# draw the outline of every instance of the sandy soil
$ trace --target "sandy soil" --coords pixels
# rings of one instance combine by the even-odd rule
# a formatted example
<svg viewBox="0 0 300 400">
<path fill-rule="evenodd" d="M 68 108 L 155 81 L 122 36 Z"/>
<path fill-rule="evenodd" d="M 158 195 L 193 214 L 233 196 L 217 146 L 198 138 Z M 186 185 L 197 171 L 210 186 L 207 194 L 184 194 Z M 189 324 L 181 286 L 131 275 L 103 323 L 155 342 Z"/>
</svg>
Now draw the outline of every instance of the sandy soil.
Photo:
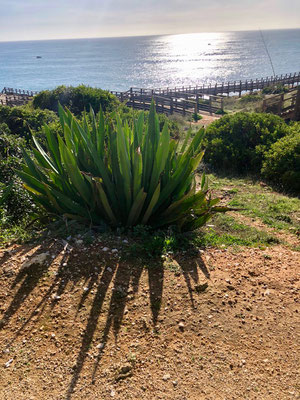
<svg viewBox="0 0 300 400">
<path fill-rule="evenodd" d="M 299 354 L 300 347 L 299 288 L 299 254 L 281 246 L 271 247 L 265 250 L 249 249 L 236 253 L 229 249 L 206 249 L 197 255 L 179 254 L 147 263 L 136 260 L 122 261 L 119 255 L 128 244 L 120 242 L 98 242 L 87 247 L 79 241 L 71 247 L 60 241 L 46 243 L 42 246 L 16 245 L 0 250 L 0 355 L 0 400 L 47 399 L 165 399 L 188 400 L 211 399 L 300 399 Z"/>
</svg>

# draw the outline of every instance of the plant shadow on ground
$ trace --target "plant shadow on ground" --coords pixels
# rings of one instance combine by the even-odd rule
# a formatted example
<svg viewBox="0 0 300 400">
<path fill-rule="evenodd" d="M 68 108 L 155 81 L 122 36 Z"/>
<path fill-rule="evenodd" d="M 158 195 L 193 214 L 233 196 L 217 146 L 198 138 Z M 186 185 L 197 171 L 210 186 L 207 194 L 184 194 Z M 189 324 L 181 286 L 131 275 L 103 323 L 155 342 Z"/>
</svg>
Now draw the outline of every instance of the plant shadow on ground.
<svg viewBox="0 0 300 400">
<path fill-rule="evenodd" d="M 81 247 L 72 246 L 60 240 L 46 242 L 42 246 L 30 245 L 21 246 L 11 252 L 6 251 L 0 261 L 0 265 L 7 277 L 12 277 L 14 273 L 5 263 L 12 255 L 19 259 L 30 251 L 29 260 L 45 252 L 49 253 L 41 264 L 37 262 L 24 263 L 15 277 L 10 287 L 13 297 L 6 309 L 0 322 L 0 329 L 4 329 L 26 300 L 37 292 L 43 280 L 47 279 L 47 289 L 39 295 L 37 304 L 33 302 L 26 310 L 26 316 L 22 315 L 22 324 L 14 333 L 8 345 L 12 345 L 18 337 L 22 335 L 25 329 L 33 330 L 37 320 L 41 320 L 47 309 L 54 310 L 64 298 L 63 294 L 72 288 L 84 285 L 85 287 L 77 306 L 76 317 L 82 307 L 91 303 L 88 315 L 76 361 L 73 367 L 71 380 L 65 398 L 70 400 L 78 381 L 95 334 L 100 335 L 97 326 L 100 314 L 104 312 L 103 305 L 109 303 L 105 326 L 101 333 L 102 337 L 101 341 L 103 345 L 100 349 L 96 358 L 92 375 L 93 383 L 111 330 L 116 341 L 122 324 L 126 304 L 135 297 L 139 289 L 141 275 L 145 270 L 148 275 L 149 296 L 153 328 L 155 330 L 162 303 L 165 264 L 162 255 L 167 252 L 173 253 L 172 257 L 177 263 L 185 279 L 192 307 L 193 301 L 192 281 L 196 285 L 202 273 L 209 280 L 209 272 L 201 258 L 197 249 L 189 248 L 194 256 L 186 260 L 186 254 L 179 253 L 179 243 L 169 235 L 165 236 L 160 235 L 145 243 L 149 235 L 136 231 L 141 234 L 138 244 L 131 237 L 118 258 L 113 260 L 113 255 L 99 249 L 99 244 L 96 240 L 83 251 Z M 116 244 L 118 238 L 110 236 L 107 240 L 107 246 Z M 57 268 L 52 265 L 56 258 L 60 261 Z M 185 243 L 180 243 L 181 249 Z"/>
</svg>

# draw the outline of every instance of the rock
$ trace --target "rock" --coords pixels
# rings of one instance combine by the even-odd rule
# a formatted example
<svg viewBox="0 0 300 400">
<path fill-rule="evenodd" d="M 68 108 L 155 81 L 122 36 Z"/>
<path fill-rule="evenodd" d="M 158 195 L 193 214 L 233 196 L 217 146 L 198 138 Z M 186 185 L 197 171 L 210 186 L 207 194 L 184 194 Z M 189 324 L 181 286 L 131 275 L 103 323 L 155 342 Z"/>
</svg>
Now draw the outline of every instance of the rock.
<svg viewBox="0 0 300 400">
<path fill-rule="evenodd" d="M 171 378 L 170 374 L 165 374 L 162 379 L 165 381 L 167 381 Z"/>
<path fill-rule="evenodd" d="M 112 397 L 115 397 L 116 392 L 115 391 L 113 388 L 110 393 L 111 398 Z"/>
<path fill-rule="evenodd" d="M 81 240 L 76 240 L 75 244 L 76 242 L 76 245 L 82 245 L 83 244 L 83 240 L 79 239 Z"/>
<path fill-rule="evenodd" d="M 46 261 L 49 256 L 49 252 L 45 252 L 47 253 L 42 253 L 33 257 L 29 260 L 27 261 L 23 264 L 23 268 L 28 268 L 32 266 L 33 265 L 43 265 Z"/>
<path fill-rule="evenodd" d="M 131 371 L 132 367 L 131 364 L 128 363 L 121 367 L 119 372 L 121 373 L 119 374 L 126 374 Z"/>
<path fill-rule="evenodd" d="M 107 271 L 111 273 L 112 271 L 113 270 L 109 267 L 108 266 Z"/>
<path fill-rule="evenodd" d="M 113 253 L 117 253 L 118 251 L 119 250 L 115 248 L 110 251 Z"/>
<path fill-rule="evenodd" d="M 110 250 L 109 249 L 108 247 L 104 247 L 103 246 L 102 251 L 106 252 Z"/>
<path fill-rule="evenodd" d="M 5 368 L 7 368 L 12 364 L 13 360 L 14 359 L 11 359 L 4 364 Z"/>
<path fill-rule="evenodd" d="M 124 239 L 123 242 L 124 243 L 126 244 L 129 243 L 128 240 Z"/>
<path fill-rule="evenodd" d="M 122 380 L 132 376 L 132 368 L 131 364 L 128 363 L 124 365 L 119 369 L 118 374 L 115 379 L 116 382 L 120 380 Z"/>
<path fill-rule="evenodd" d="M 182 331 L 184 330 L 185 326 L 183 322 L 181 320 L 178 325 L 179 329 Z"/>
<path fill-rule="evenodd" d="M 104 343 L 100 343 L 95 347 L 98 349 L 102 350 L 104 347 Z"/>
<path fill-rule="evenodd" d="M 208 284 L 206 281 L 205 283 L 196 285 L 195 288 L 195 290 L 199 293 L 203 292 L 207 289 L 208 285 Z"/>
<path fill-rule="evenodd" d="M 172 382 L 175 387 L 178 385 L 178 381 L 176 380 Z"/>
</svg>

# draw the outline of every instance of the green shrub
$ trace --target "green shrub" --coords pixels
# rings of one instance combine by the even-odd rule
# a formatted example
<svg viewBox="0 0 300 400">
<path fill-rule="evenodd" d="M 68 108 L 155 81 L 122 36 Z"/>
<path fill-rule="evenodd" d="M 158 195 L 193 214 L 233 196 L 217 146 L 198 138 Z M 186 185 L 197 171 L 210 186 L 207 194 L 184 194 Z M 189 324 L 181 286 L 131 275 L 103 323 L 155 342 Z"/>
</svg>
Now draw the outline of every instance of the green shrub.
<svg viewBox="0 0 300 400">
<path fill-rule="evenodd" d="M 18 177 L 15 173 L 15 169 L 20 167 L 22 161 L 21 152 L 21 146 L 25 146 L 25 140 L 1 131 L 3 124 L 0 128 L 0 224 L 2 227 L 12 223 L 16 223 L 21 219 L 32 209 L 32 202 L 29 196 Z"/>
<path fill-rule="evenodd" d="M 192 119 L 196 122 L 202 119 L 203 118 L 200 114 L 194 113 L 192 115 Z"/>
<path fill-rule="evenodd" d="M 167 122 L 160 133 L 158 117 L 155 112 L 155 106 L 152 102 L 147 125 L 145 130 L 143 112 L 130 126 L 126 120 L 123 124 L 117 115 L 115 121 L 109 117 L 105 123 L 102 111 L 96 119 L 92 109 L 89 115 L 89 123 L 86 115 L 81 123 L 67 110 L 59 109 L 63 132 L 63 138 L 58 134 L 54 137 L 45 126 L 47 141 L 46 152 L 35 139 L 34 161 L 24 152 L 25 163 L 19 174 L 36 203 L 41 204 L 46 210 L 54 215 L 62 215 L 66 218 L 76 219 L 97 225 L 123 226 L 148 225 L 159 227 L 177 225 L 183 230 L 191 230 L 203 225 L 215 212 L 227 211 L 226 207 L 215 207 L 220 199 L 212 199 L 208 194 L 207 181 L 203 175 L 200 191 L 196 192 L 195 171 L 203 155 L 200 145 L 205 131 L 200 130 L 189 144 L 189 134 L 183 144 L 170 139 Z"/>
<path fill-rule="evenodd" d="M 10 132 L 10 133 L 19 137 L 25 138 L 28 140 L 31 136 L 30 130 L 36 131 L 40 129 L 42 125 L 46 124 L 51 123 L 58 120 L 57 116 L 53 112 L 46 110 L 35 110 L 27 106 L 14 107 L 4 106 L 0 106 L 0 127 L 5 123 L 7 133 Z M 0 130 L 1 133 L 1 127 Z"/>
<path fill-rule="evenodd" d="M 76 87 L 68 86 L 70 87 L 60 86 L 53 90 L 46 90 L 41 92 L 35 96 L 32 103 L 34 108 L 47 109 L 57 112 L 58 110 L 58 103 L 69 108 L 72 113 L 78 115 L 85 110 L 89 110 L 90 106 L 96 111 L 98 112 L 101 106 L 104 111 L 112 111 L 116 106 L 120 104 L 116 96 L 107 91 L 97 88 L 93 88 L 81 85 Z"/>
<path fill-rule="evenodd" d="M 262 91 L 263 94 L 280 94 L 285 93 L 289 91 L 289 88 L 281 84 L 277 84 L 279 85 L 274 85 L 266 87 L 263 88 Z"/>
<path fill-rule="evenodd" d="M 241 103 L 247 103 L 256 102 L 262 99 L 262 95 L 261 97 L 258 93 L 251 93 L 253 94 L 248 94 L 241 97 L 239 101 Z"/>
<path fill-rule="evenodd" d="M 274 143 L 266 154 L 262 169 L 262 174 L 266 179 L 289 192 L 300 194 L 300 129 L 280 139 Z"/>
<path fill-rule="evenodd" d="M 242 112 L 231 115 L 227 115 L 212 123 L 206 130 L 206 150 L 204 160 L 217 170 L 225 170 L 237 173 L 259 173 L 262 165 L 264 154 L 274 142 L 288 133 L 289 129 L 288 125 L 279 117 L 271 114 L 255 113 L 245 113 Z"/>
</svg>

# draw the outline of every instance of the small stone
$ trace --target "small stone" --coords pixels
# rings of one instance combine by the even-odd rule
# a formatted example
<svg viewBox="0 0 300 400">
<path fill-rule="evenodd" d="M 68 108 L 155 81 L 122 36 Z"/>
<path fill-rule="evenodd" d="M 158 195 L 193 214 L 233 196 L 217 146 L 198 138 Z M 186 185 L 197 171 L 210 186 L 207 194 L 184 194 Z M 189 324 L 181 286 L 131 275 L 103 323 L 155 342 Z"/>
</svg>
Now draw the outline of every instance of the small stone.
<svg viewBox="0 0 300 400">
<path fill-rule="evenodd" d="M 102 251 L 106 252 L 110 250 L 109 249 L 108 247 L 104 247 L 103 246 Z"/>
<path fill-rule="evenodd" d="M 113 248 L 111 252 L 113 253 L 117 253 L 118 251 L 118 249 L 114 248 L 114 250 Z"/>
<path fill-rule="evenodd" d="M 195 290 L 199 293 L 203 292 L 207 289 L 208 285 L 208 283 L 206 282 L 202 284 L 200 284 L 195 286 Z"/>
<path fill-rule="evenodd" d="M 178 385 L 178 381 L 176 380 L 172 382 L 174 386 L 177 386 Z"/>
<path fill-rule="evenodd" d="M 109 267 L 108 266 L 107 271 L 111 273 L 112 271 L 113 270 Z"/>
<path fill-rule="evenodd" d="M 127 365 L 122 366 L 120 369 L 119 373 L 122 374 L 126 374 L 130 372 L 132 368 L 133 367 L 129 364 L 125 364 Z"/>
<path fill-rule="evenodd" d="M 227 289 L 230 290 L 234 290 L 235 289 L 234 286 L 231 285 L 227 285 Z"/>
<path fill-rule="evenodd" d="M 185 327 L 184 323 L 182 321 L 180 322 L 179 322 L 178 326 L 181 331 L 183 331 Z"/>
<path fill-rule="evenodd" d="M 34 256 L 34 257 L 27 261 L 23 264 L 23 268 L 28 268 L 32 266 L 33 265 L 41 265 L 45 264 L 46 261 L 49 256 L 49 252 L 45 252 L 47 253 L 42 253 L 38 255 Z"/>
<path fill-rule="evenodd" d="M 90 289 L 88 287 L 84 287 L 83 290 L 85 292 L 86 292 Z"/>
<path fill-rule="evenodd" d="M 10 360 L 6 362 L 4 366 L 6 367 L 4 368 L 7 368 L 12 364 L 13 360 L 14 359 L 10 359 Z"/>
<path fill-rule="evenodd" d="M 76 245 L 82 245 L 83 244 L 83 240 L 76 240 L 75 244 L 76 242 Z"/>
<path fill-rule="evenodd" d="M 116 392 L 115 391 L 113 388 L 110 393 L 111 398 L 112 397 L 115 397 Z"/>
<path fill-rule="evenodd" d="M 98 349 L 103 349 L 104 347 L 104 343 L 100 343 L 95 347 Z"/>
<path fill-rule="evenodd" d="M 165 374 L 162 379 L 165 381 L 169 380 L 171 376 L 169 375 L 171 374 Z"/>
<path fill-rule="evenodd" d="M 124 243 L 126 244 L 129 243 L 128 240 L 124 239 L 123 242 Z"/>
</svg>

